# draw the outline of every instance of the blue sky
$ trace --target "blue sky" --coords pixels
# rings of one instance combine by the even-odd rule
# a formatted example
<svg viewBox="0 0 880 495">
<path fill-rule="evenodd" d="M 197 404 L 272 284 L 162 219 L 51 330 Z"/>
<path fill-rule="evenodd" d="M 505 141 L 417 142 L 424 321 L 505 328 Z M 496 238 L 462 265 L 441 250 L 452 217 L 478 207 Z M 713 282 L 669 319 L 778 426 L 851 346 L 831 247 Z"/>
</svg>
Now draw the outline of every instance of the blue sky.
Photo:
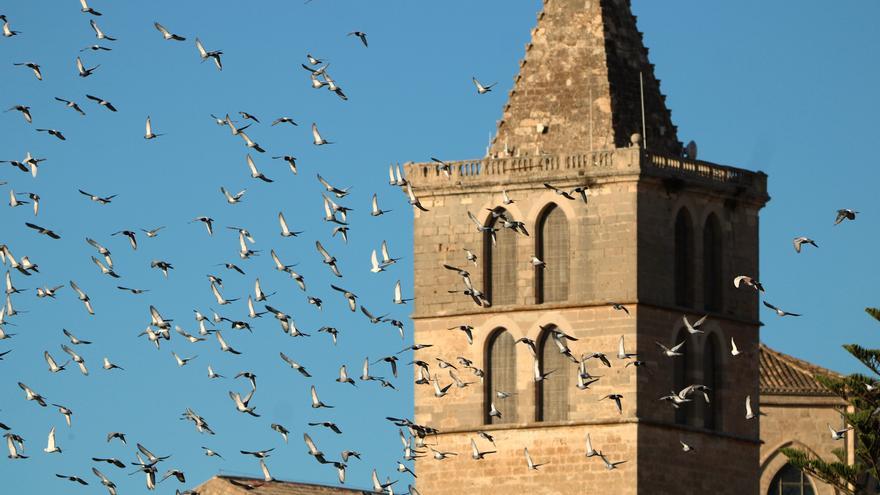
<svg viewBox="0 0 880 495">
<path fill-rule="evenodd" d="M 29 0 L 1 6 L 19 37 L 0 39 L 0 106 L 31 105 L 35 123 L 28 126 L 17 112 L 0 114 L 0 159 L 21 159 L 27 151 L 46 159 L 36 180 L 5 165 L 0 170 L 1 191 L 36 192 L 43 198 L 37 223 L 61 233 L 61 242 L 39 237 L 22 224 L 35 219 L 28 207 L 0 209 L 4 243 L 41 266 L 40 276 L 14 276 L 16 287 L 32 289 L 75 281 L 92 297 L 97 314 L 90 318 L 68 287 L 53 302 L 36 298 L 32 291 L 13 299 L 21 314 L 5 330 L 19 335 L 0 343 L 0 351 L 13 350 L 0 364 L 0 419 L 26 438 L 28 461 L 0 461 L 0 478 L 8 489 L 45 492 L 69 488 L 52 474 L 77 474 L 95 484 L 88 456 L 132 458 L 135 441 L 173 458 L 159 467 L 183 467 L 192 486 L 218 472 L 259 475 L 258 463 L 237 450 L 279 448 L 267 462 L 275 477 L 333 484 L 336 472 L 309 459 L 301 439 L 306 421 L 335 420 L 345 435 L 310 429 L 320 448 L 335 458 L 344 447 L 365 452 L 364 461 L 350 463 L 349 485 L 367 488 L 371 469 L 391 476 L 400 447 L 395 430 L 382 417 L 412 415 L 410 379 L 396 379 L 397 392 L 361 383 L 356 390 L 330 381 L 343 362 L 355 376 L 365 356 L 375 360 L 412 344 L 409 321 L 405 341 L 389 326 L 371 326 L 362 315 L 349 313 L 342 297 L 328 287 L 337 282 L 357 293 L 366 307 L 404 320 L 410 309 L 390 304 L 395 280 L 411 288 L 411 217 L 403 197 L 386 183 L 387 164 L 439 156 L 457 160 L 483 156 L 541 2 L 265 1 L 243 7 L 240 2 L 94 2 L 100 27 L 120 41 L 103 43 L 113 52 L 78 51 L 97 41 L 76 1 Z M 872 260 L 878 172 L 872 147 L 879 107 L 874 88 L 878 70 L 872 22 L 880 13 L 880 5 L 864 2 L 827 3 L 812 0 L 789 4 L 751 0 L 734 3 L 636 0 L 633 6 L 682 140 L 697 140 L 702 159 L 768 172 L 771 201 L 761 214 L 761 277 L 776 304 L 806 316 L 784 320 L 764 311 L 762 339 L 774 348 L 843 372 L 858 369 L 839 345 L 850 342 L 880 347 L 880 331 L 861 309 L 879 304 Z M 244 357 L 220 354 L 215 341 L 192 345 L 177 337 L 157 351 L 139 334 L 149 322 L 150 303 L 192 333 L 197 329 L 191 310 L 216 308 L 205 274 L 221 275 L 227 298 L 249 293 L 258 275 L 273 305 L 292 315 L 309 338 L 290 339 L 267 314 L 251 334 L 226 329 L 223 334 Z M 355 209 L 348 245 L 333 237 L 324 221 L 317 173 L 353 192 L 343 203 Z M 249 179 L 243 142 L 208 116 L 250 111 L 262 120 L 248 131 L 269 153 L 251 153 L 272 185 Z M 61 361 L 62 327 L 95 344 L 79 347 L 92 372 L 87 378 L 74 369 L 51 376 L 41 356 L 46 349 Z M 207 380 L 207 364 L 228 377 L 246 369 L 258 374 L 257 419 L 235 412 L 227 391 L 247 392 L 245 380 Z M 350 101 L 311 88 L 303 64 L 307 52 L 325 59 Z M 123 293 L 88 260 L 96 252 L 83 240 L 88 235 L 110 248 L 122 285 L 151 289 L 142 297 Z M 337 408 L 315 412 L 309 407 L 308 382 L 279 361 L 279 349 L 306 366 L 319 380 L 321 399 Z M 305 277 L 309 293 L 325 300 L 319 313 L 289 278 L 271 269 L 270 247 Z M 58 413 L 23 400 L 18 380 L 75 412 L 69 430 Z M 385 239 L 401 262 L 379 275 L 369 274 L 369 252 Z M 255 236 L 261 256 L 242 262 L 231 225 L 245 225 Z M 126 493 L 143 490 L 143 478 L 109 466 L 100 468 Z M 155 240 L 142 237 L 136 253 L 114 231 L 168 226 Z M 339 258 L 344 279 L 338 282 L 318 260 L 315 238 Z M 209 50 L 223 50 L 224 71 L 200 62 L 192 41 L 198 35 Z M 201 414 L 219 434 L 206 437 L 178 418 L 187 406 Z M 795 255 L 790 240 L 799 234 L 815 238 L 821 248 Z M 50 426 L 57 426 L 62 456 L 41 453 Z M 275 217 L 280 209 L 301 238 L 279 239 Z M 863 212 L 855 223 L 832 227 L 838 207 Z M 374 219 L 365 214 L 374 191 L 391 214 Z M 218 187 L 248 191 L 242 204 L 226 205 Z M 111 205 L 99 206 L 77 193 L 78 188 L 101 195 L 119 194 Z M 314 147 L 307 127 L 314 121 L 334 146 Z M 476 96 L 470 77 L 500 84 L 492 94 Z M 189 38 L 185 43 L 163 41 L 152 21 Z M 217 219 L 215 236 L 188 221 L 201 214 Z M 74 60 L 78 54 L 88 66 L 101 65 L 90 78 L 77 77 Z M 129 434 L 129 448 L 103 442 L 111 429 Z M 326 323 L 340 328 L 339 346 L 314 331 Z M 286 449 L 268 423 L 284 423 L 293 433 Z M 175 265 L 167 280 L 148 266 L 155 258 Z M 120 109 L 114 114 L 85 99 L 86 93 L 106 98 Z M 83 117 L 51 99 L 56 96 L 76 100 L 88 115 Z M 299 175 L 269 156 L 297 155 Z M 148 142 L 142 138 L 147 114 L 162 137 Z M 40 62 L 44 82 L 12 62 Z M 37 127 L 58 128 L 69 138 L 64 143 L 33 130 Z M 127 369 L 117 373 L 99 369 L 104 355 Z M 355 29 L 368 32 L 369 49 L 345 34 Z M 199 357 L 182 369 L 175 366 L 171 353 Z M 299 127 L 267 125 L 282 114 L 294 118 Z M 214 264 L 231 261 L 248 271 L 243 277 Z M 220 312 L 240 320 L 245 310 L 240 302 Z M 201 445 L 222 453 L 226 461 L 201 456 Z M 174 490 L 167 480 L 160 491 Z"/>
</svg>

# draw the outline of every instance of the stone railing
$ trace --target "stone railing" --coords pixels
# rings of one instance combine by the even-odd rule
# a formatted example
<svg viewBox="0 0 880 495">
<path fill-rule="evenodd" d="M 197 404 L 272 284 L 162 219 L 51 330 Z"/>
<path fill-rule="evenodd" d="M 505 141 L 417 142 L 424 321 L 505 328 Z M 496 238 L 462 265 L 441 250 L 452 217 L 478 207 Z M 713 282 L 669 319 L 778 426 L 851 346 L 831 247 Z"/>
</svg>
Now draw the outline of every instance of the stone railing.
<svg viewBox="0 0 880 495">
<path fill-rule="evenodd" d="M 449 177 L 441 171 L 435 162 L 406 164 L 405 171 L 407 177 L 412 179 L 413 183 L 420 185 L 442 185 L 448 183 L 476 183 L 486 181 L 501 180 L 518 176 L 523 176 L 552 174 L 558 171 L 571 171 L 592 168 L 611 168 L 614 164 L 614 150 L 581 154 L 533 156 L 484 159 L 446 162 L 451 169 Z"/>
<path fill-rule="evenodd" d="M 643 168 L 667 172 L 672 176 L 679 176 L 683 178 L 696 177 L 710 181 L 735 184 L 747 187 L 757 186 L 765 188 L 766 180 L 766 175 L 760 172 L 754 172 L 738 168 L 701 161 L 695 161 L 647 153 L 643 162 Z"/>
<path fill-rule="evenodd" d="M 753 189 L 760 193 L 766 192 L 766 174 L 712 163 L 665 156 L 642 151 L 636 147 L 619 149 L 567 155 L 552 155 L 497 158 L 446 162 L 450 168 L 449 176 L 442 172 L 435 162 L 406 164 L 404 172 L 416 187 L 439 187 L 488 184 L 503 181 L 571 176 L 576 177 L 611 175 L 619 173 L 639 173 L 648 175 L 696 180 L 736 185 Z"/>
</svg>

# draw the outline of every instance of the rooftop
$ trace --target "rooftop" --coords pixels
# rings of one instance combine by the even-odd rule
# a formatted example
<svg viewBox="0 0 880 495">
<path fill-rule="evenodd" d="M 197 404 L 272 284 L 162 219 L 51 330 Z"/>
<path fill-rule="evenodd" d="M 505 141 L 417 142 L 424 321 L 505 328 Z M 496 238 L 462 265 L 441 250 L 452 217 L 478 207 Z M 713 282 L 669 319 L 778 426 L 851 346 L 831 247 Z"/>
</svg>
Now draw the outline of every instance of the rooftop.
<svg viewBox="0 0 880 495">
<path fill-rule="evenodd" d="M 194 490 L 199 495 L 242 495 L 246 494 L 255 495 L 341 495 L 368 494 L 373 492 L 368 490 L 321 485 L 298 482 L 276 481 L 267 482 L 262 479 L 237 476 L 230 476 L 218 475 L 203 483 Z"/>
<path fill-rule="evenodd" d="M 835 372 L 771 349 L 764 344 L 760 344 L 760 393 L 765 394 L 808 395 L 820 395 L 829 396 L 834 395 L 816 379 L 816 375 L 823 375 L 837 377 L 841 375 Z"/>
</svg>

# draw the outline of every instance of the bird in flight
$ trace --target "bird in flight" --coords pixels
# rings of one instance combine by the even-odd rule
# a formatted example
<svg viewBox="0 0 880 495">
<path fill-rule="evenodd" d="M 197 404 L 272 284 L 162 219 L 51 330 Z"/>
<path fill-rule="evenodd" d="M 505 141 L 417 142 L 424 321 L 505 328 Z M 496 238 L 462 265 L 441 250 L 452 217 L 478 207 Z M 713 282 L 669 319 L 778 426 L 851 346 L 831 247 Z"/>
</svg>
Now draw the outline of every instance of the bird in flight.
<svg viewBox="0 0 880 495">
<path fill-rule="evenodd" d="M 165 40 L 184 41 L 186 40 L 186 38 L 172 33 L 159 23 L 154 21 L 154 26 L 162 35 Z"/>
<path fill-rule="evenodd" d="M 475 77 L 472 77 L 472 81 L 476 87 L 477 93 L 481 95 L 492 91 L 492 88 L 498 83 L 493 83 L 485 86 L 478 81 Z"/>
<path fill-rule="evenodd" d="M 353 31 L 348 33 L 348 36 L 354 36 L 358 37 L 365 47 L 368 47 L 367 37 L 366 33 L 365 33 L 361 31 Z"/>
</svg>

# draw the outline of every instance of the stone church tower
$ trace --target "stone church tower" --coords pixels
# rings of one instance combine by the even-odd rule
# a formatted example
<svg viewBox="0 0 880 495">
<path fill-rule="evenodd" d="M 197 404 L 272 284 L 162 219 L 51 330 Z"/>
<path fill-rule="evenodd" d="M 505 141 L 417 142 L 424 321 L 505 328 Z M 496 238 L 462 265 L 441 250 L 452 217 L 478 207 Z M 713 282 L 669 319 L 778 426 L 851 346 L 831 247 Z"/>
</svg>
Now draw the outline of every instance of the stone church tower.
<svg viewBox="0 0 880 495">
<path fill-rule="evenodd" d="M 436 451 L 459 453 L 440 461 L 429 455 L 416 462 L 417 487 L 423 494 L 694 493 L 757 494 L 759 484 L 758 347 L 758 297 L 754 290 L 732 287 L 735 275 L 758 276 L 758 212 L 767 201 L 766 175 L 685 157 L 627 0 L 546 0 L 487 158 L 451 163 L 449 177 L 432 163 L 407 165 L 407 179 L 427 212 L 415 211 L 415 342 L 434 345 L 416 352 L 415 359 L 430 363 L 430 377 L 443 387 L 454 382 L 437 357 L 458 367 L 452 371 L 467 387 L 451 386 L 444 398 L 435 397 L 433 385 L 415 387 L 415 421 L 441 431 L 427 440 Z M 578 389 L 579 366 L 561 352 L 551 336 L 554 327 L 578 339 L 566 342 L 574 359 L 605 353 L 612 367 L 587 358 L 584 371 L 600 379 L 585 390 Z M 707 402 L 700 393 L 677 410 L 658 398 L 691 384 L 708 385 Z M 463 278 L 443 264 L 467 269 L 471 282 L 492 303 L 479 306 L 465 294 Z M 585 457 L 586 435 L 610 462 L 626 461 L 609 471 L 600 457 Z M 692 321 L 708 314 L 701 334 L 691 335 L 683 328 L 682 316 Z M 620 338 L 644 366 L 617 357 Z M 670 347 L 684 341 L 681 357 L 662 356 L 657 343 Z M 529 235 L 504 227 L 498 213 L 523 224 Z M 468 218 L 471 212 L 482 226 L 498 228 L 495 243 Z M 471 458 L 471 439 L 481 451 L 498 451 L 478 461 Z M 465 324 L 473 327 L 473 344 L 457 329 Z M 745 419 L 746 396 L 750 396 L 756 417 Z M 542 467 L 529 470 L 523 449 Z M 571 200 L 544 186 L 545 182 L 571 195 Z M 524 337 L 536 341 L 535 349 L 516 341 Z M 573 189 L 587 187 L 587 204 Z M 622 410 L 607 398 L 620 393 Z M 478 435 L 479 430 L 494 437 L 494 445 Z M 466 249 L 477 255 L 476 264 L 466 259 Z M 544 261 L 547 267 L 534 267 L 533 255 Z M 731 356 L 731 338 L 742 353 Z M 473 362 L 470 368 L 460 365 L 459 357 Z M 684 453 L 680 440 L 696 449 Z M 642 118 L 641 85 L 644 89 L 644 127 Z M 612 303 L 624 304 L 629 313 L 614 308 Z M 550 377 L 536 382 L 536 370 Z M 514 201 L 505 205 L 503 191 Z"/>
</svg>

